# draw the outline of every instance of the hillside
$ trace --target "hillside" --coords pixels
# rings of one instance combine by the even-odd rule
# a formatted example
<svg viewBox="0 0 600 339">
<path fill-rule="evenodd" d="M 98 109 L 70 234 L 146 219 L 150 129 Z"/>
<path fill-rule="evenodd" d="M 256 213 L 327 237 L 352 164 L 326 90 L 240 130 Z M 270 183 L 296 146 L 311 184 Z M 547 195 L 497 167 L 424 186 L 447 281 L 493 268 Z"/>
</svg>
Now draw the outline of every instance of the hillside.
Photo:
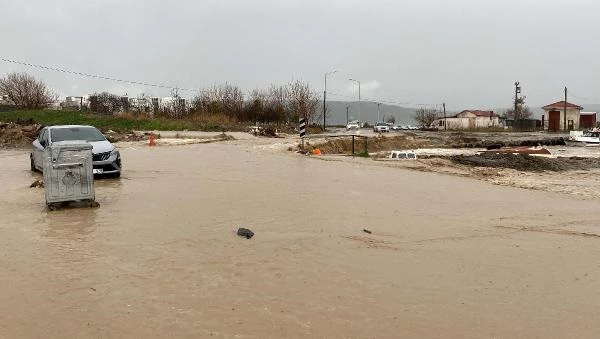
<svg viewBox="0 0 600 339">
<path fill-rule="evenodd" d="M 328 99 L 327 104 L 329 112 L 327 120 L 328 125 L 346 125 L 346 107 L 349 107 L 348 114 L 350 120 L 354 120 L 359 118 L 358 103 L 357 101 L 329 101 Z M 397 124 L 404 124 L 404 125 L 415 124 L 413 117 L 415 112 L 415 108 L 411 108 L 381 104 L 379 107 L 379 121 L 390 116 L 395 116 Z M 377 104 L 373 102 L 361 101 L 360 106 L 360 120 L 365 121 L 372 124 L 378 121 Z"/>
</svg>

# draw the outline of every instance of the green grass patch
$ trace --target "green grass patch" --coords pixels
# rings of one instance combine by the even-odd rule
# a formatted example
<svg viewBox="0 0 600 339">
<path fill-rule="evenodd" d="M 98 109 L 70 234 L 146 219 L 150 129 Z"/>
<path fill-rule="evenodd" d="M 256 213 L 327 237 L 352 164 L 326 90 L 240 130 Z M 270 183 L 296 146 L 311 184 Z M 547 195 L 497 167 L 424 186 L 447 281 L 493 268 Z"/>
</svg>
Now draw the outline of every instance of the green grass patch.
<svg viewBox="0 0 600 339">
<path fill-rule="evenodd" d="M 243 128 L 241 124 L 223 123 L 209 119 L 205 120 L 199 119 L 168 119 L 125 116 L 106 116 L 90 113 L 78 111 L 50 110 L 15 110 L 17 111 L 0 112 L 0 121 L 6 122 L 31 119 L 36 123 L 44 125 L 58 125 L 71 124 L 92 125 L 102 130 L 106 130 L 110 129 L 118 132 L 122 132 L 134 130 L 167 130 L 171 131 L 192 130 L 211 131 L 234 130 L 239 130 Z"/>
</svg>

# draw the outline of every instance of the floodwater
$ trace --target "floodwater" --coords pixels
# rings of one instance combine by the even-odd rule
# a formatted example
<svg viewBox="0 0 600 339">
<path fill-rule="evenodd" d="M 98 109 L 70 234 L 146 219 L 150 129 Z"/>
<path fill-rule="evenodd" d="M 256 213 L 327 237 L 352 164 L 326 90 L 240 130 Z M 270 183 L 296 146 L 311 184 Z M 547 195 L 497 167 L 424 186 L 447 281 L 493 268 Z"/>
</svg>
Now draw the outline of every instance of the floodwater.
<svg viewBox="0 0 600 339">
<path fill-rule="evenodd" d="M 96 195 L 100 208 L 67 209 L 51 212 L 45 209 L 43 189 L 28 187 L 40 175 L 28 172 L 28 151 L 0 151 L 0 338 L 79 337 L 152 337 L 295 338 L 504 337 L 596 337 L 600 331 L 598 312 L 600 277 L 600 226 L 597 222 L 597 200 L 582 200 L 566 195 L 491 185 L 477 180 L 372 165 L 367 160 L 327 161 L 237 144 L 219 143 L 173 147 L 122 146 L 125 170 L 121 179 L 96 180 Z M 250 228 L 257 234 L 249 240 L 234 235 L 239 226 Z"/>
</svg>

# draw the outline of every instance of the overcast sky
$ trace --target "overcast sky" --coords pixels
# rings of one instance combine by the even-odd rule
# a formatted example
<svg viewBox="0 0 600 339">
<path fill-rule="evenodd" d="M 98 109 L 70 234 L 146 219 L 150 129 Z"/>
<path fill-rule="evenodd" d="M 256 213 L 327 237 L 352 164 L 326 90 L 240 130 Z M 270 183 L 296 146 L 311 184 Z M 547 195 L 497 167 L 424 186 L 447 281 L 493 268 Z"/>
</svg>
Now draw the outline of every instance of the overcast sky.
<svg viewBox="0 0 600 339">
<path fill-rule="evenodd" d="M 564 86 L 569 86 L 570 100 L 580 104 L 600 102 L 600 25 L 598 19 L 600 0 L 544 1 L 464 0 L 171 0 L 3 0 L 0 4 L 0 58 L 15 60 L 124 79 L 197 89 L 224 83 L 236 84 L 246 91 L 296 79 L 307 81 L 318 91 L 323 92 L 325 72 L 339 70 L 328 78 L 328 100 L 350 100 L 357 97 L 356 85 L 347 78 L 360 79 L 362 99 L 393 101 L 409 106 L 447 102 L 449 109 L 486 109 L 510 106 L 513 94 L 513 83 L 519 79 L 530 106 L 539 106 L 561 100 Z M 117 94 L 137 95 L 141 92 L 167 97 L 170 90 L 88 78 L 22 66 L 0 61 L 0 74 L 23 70 L 41 78 L 61 95 L 79 95 L 107 89 Z"/>
</svg>

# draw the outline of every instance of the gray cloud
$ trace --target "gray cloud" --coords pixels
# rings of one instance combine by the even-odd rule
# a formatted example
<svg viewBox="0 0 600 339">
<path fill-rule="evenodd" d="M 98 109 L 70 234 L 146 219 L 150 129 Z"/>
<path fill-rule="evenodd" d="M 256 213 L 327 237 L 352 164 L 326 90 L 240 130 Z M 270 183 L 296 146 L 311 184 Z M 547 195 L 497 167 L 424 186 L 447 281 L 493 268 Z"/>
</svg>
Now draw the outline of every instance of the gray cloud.
<svg viewBox="0 0 600 339">
<path fill-rule="evenodd" d="M 245 90 L 298 79 L 308 81 L 319 91 L 323 91 L 323 74 L 335 69 L 341 71 L 328 77 L 329 98 L 345 100 L 356 95 L 349 77 L 379 86 L 363 87 L 369 98 L 414 103 L 438 103 L 445 101 L 451 109 L 504 107 L 510 105 L 513 81 L 519 80 L 530 105 L 541 105 L 561 99 L 563 85 L 568 85 L 571 92 L 585 98 L 600 98 L 595 75 L 600 74 L 598 32 L 595 15 L 600 12 L 600 5 L 592 0 L 572 0 L 566 5 L 558 0 L 538 1 L 528 0 L 512 3 L 500 0 L 437 0 L 377 1 L 341 0 L 169 1 L 116 0 L 90 1 L 59 0 L 51 2 L 42 0 L 26 1 L 6 0 L 1 4 L 0 39 L 3 45 L 1 57 L 121 78 L 191 88 L 201 88 L 226 82 L 236 84 Z M 134 94 L 142 91 L 158 95 L 168 95 L 168 90 L 85 78 L 0 62 L 0 73 L 23 69 L 44 79 L 61 94 L 75 94 L 106 89 Z M 333 92 L 347 96 L 337 98 Z"/>
</svg>

